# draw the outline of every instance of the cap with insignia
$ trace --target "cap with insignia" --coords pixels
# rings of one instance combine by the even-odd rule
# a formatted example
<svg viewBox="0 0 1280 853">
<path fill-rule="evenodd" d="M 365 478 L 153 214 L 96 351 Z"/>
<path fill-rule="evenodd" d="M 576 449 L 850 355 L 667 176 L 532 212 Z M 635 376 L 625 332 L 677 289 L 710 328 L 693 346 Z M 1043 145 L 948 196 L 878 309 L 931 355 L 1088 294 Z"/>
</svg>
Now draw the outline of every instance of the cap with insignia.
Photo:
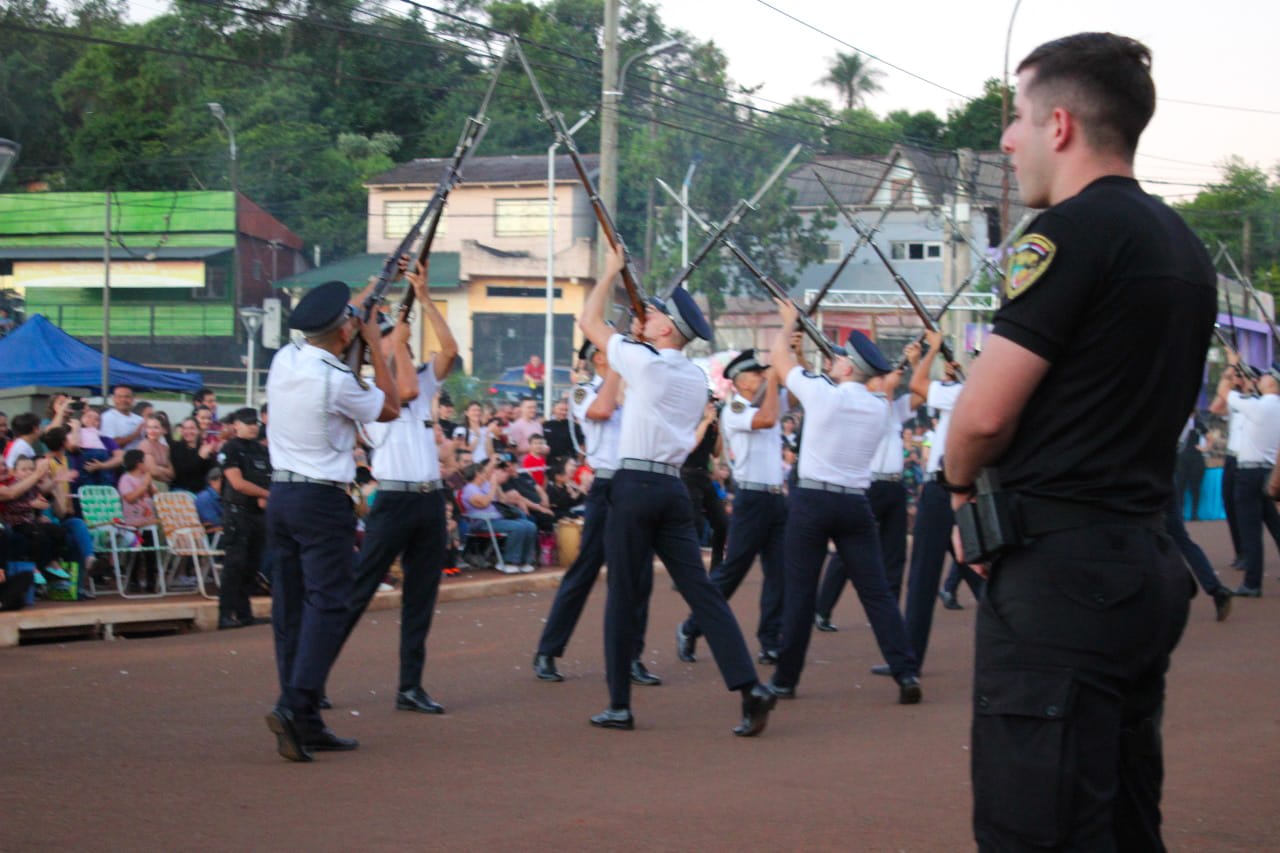
<svg viewBox="0 0 1280 853">
<path fill-rule="evenodd" d="M 249 407 L 244 407 L 233 412 L 225 418 L 225 423 L 240 423 L 255 424 L 259 422 L 258 412 L 255 408 Z"/>
<path fill-rule="evenodd" d="M 845 354 L 861 372 L 872 375 L 882 375 L 892 371 L 893 367 L 877 347 L 864 333 L 854 330 L 849 333 Z"/>
<path fill-rule="evenodd" d="M 712 329 L 689 292 L 678 287 L 669 297 L 670 303 L 656 296 L 649 299 L 649 304 L 661 313 L 670 318 L 682 336 L 689 341 L 700 339 L 710 341 L 712 337 Z"/>
<path fill-rule="evenodd" d="M 350 296 L 350 289 L 347 284 L 341 281 L 331 281 L 320 285 L 305 295 L 294 308 L 289 318 L 289 328 L 298 330 L 308 337 L 320 336 L 337 328 L 351 316 L 348 311 L 348 303 Z"/>
<path fill-rule="evenodd" d="M 724 372 L 725 378 L 732 380 L 741 373 L 751 371 L 764 371 L 767 367 L 757 359 L 757 351 L 753 348 L 747 348 L 741 352 L 726 365 Z"/>
</svg>

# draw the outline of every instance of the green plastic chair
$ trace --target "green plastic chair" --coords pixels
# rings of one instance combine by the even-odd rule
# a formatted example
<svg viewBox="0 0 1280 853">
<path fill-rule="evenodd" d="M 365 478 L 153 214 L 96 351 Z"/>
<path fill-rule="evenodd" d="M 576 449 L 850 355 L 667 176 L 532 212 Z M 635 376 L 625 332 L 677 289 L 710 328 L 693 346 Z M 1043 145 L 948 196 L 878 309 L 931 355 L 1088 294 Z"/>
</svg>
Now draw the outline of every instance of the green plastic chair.
<svg viewBox="0 0 1280 853">
<path fill-rule="evenodd" d="M 126 598 L 140 598 L 159 597 L 166 594 L 164 572 L 157 570 L 157 591 L 153 593 L 129 593 L 129 585 L 138 569 L 145 566 L 144 555 L 164 551 L 158 525 L 154 524 L 139 528 L 124 524 L 122 498 L 114 486 L 86 485 L 79 489 L 76 496 L 80 503 L 81 513 L 95 540 L 95 552 L 111 554 L 111 563 L 119 594 Z M 141 534 L 151 532 L 152 546 L 144 545 Z"/>
</svg>

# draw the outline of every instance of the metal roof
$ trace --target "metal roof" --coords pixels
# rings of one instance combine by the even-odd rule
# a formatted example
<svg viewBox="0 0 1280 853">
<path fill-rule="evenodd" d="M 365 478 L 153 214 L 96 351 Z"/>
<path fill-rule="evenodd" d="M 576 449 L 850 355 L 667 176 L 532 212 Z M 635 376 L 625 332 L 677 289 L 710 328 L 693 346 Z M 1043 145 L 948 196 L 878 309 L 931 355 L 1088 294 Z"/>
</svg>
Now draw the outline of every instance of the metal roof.
<svg viewBox="0 0 1280 853">
<path fill-rule="evenodd" d="M 276 281 L 273 287 L 309 289 L 332 280 L 342 281 L 355 288 L 364 288 L 370 277 L 378 274 L 385 263 L 386 254 L 366 253 L 355 255 Z M 460 252 L 440 252 L 431 254 L 428 286 L 437 290 L 454 290 L 460 288 Z"/>
</svg>

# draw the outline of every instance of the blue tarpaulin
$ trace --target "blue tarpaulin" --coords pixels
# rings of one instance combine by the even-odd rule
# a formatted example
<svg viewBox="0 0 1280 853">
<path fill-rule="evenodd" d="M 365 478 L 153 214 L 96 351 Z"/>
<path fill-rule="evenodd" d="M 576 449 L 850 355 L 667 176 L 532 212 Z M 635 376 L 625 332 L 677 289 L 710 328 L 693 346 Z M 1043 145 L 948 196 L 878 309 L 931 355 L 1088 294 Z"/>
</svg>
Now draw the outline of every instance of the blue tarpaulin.
<svg viewBox="0 0 1280 853">
<path fill-rule="evenodd" d="M 0 341 L 0 389 L 30 385 L 87 387 L 100 394 L 102 352 L 59 329 L 37 313 Z M 113 384 L 123 384 L 139 390 L 164 390 L 194 392 L 203 386 L 202 374 L 159 370 L 113 357 L 109 359 L 109 381 Z"/>
</svg>

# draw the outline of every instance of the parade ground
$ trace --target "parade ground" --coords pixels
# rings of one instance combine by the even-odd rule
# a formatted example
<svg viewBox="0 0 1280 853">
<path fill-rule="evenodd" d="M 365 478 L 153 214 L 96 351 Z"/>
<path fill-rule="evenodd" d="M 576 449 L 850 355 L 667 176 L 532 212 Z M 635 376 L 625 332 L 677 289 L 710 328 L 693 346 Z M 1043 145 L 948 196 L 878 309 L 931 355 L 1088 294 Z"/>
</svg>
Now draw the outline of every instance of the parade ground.
<svg viewBox="0 0 1280 853">
<path fill-rule="evenodd" d="M 847 589 L 833 617 L 839 633 L 815 633 L 797 700 L 779 704 L 762 738 L 734 738 L 739 698 L 725 691 L 704 642 L 695 665 L 676 660 L 672 632 L 686 610 L 664 575 L 656 583 L 645 660 L 666 684 L 634 689 L 635 732 L 593 730 L 586 719 L 607 705 L 601 650 L 604 585 L 599 583 L 561 667 L 564 683 L 535 682 L 529 662 L 553 593 L 526 591 L 443 603 L 429 641 L 426 688 L 449 710 L 443 717 L 394 711 L 399 614 L 391 609 L 367 614 L 331 675 L 328 723 L 362 744 L 354 753 L 319 753 L 310 765 L 281 760 L 262 719 L 277 693 L 270 626 L 137 639 L 41 643 L 0 650 L 0 850 L 746 850 L 950 851 L 971 849 L 968 732 L 974 602 L 963 590 L 964 612 L 937 610 L 925 672 L 923 705 L 898 707 L 894 684 L 867 671 L 879 658 L 854 593 Z M 1173 664 L 1165 722 L 1165 840 L 1172 851 L 1280 850 L 1280 579 L 1280 560 L 1268 544 L 1267 597 L 1237 601 L 1228 621 L 1218 624 L 1209 598 L 1198 594 Z M 1225 523 L 1189 525 L 1231 587 L 1240 583 L 1229 562 Z M 757 571 L 732 601 L 753 646 L 759 583 Z"/>
</svg>

